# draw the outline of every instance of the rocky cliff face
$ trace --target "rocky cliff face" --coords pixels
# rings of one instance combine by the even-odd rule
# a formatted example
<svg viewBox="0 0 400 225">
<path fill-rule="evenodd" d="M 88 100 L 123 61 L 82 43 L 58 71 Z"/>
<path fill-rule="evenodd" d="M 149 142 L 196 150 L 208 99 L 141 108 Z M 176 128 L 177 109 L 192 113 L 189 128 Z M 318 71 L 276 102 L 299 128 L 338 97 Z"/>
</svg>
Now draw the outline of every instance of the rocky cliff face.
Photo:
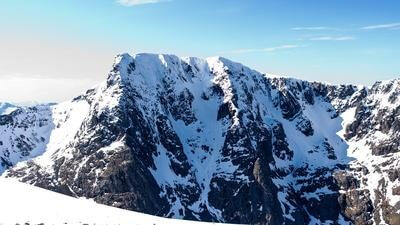
<svg viewBox="0 0 400 225">
<path fill-rule="evenodd" d="M 133 56 L 124 54 L 117 57 L 106 81 L 69 102 L 51 106 L 41 106 L 19 109 L 7 115 L 0 116 L 0 158 L 4 176 L 73 196 L 91 198 L 100 203 L 161 216 L 194 220 L 255 224 L 398 224 L 400 205 L 399 143 L 398 138 L 400 106 L 397 102 L 400 91 L 399 81 L 378 82 L 371 88 L 348 85 L 336 86 L 285 78 L 270 78 L 246 67 L 223 58 L 180 58 L 169 55 L 140 54 Z"/>
</svg>

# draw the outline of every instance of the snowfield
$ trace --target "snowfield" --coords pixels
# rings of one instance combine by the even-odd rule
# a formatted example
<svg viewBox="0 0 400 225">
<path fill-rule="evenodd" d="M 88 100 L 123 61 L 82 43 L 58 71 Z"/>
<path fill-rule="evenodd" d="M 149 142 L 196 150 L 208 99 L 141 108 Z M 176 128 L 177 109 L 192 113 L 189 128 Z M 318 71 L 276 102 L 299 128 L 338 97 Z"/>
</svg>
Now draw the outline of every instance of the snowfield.
<svg viewBox="0 0 400 225">
<path fill-rule="evenodd" d="M 210 225 L 215 223 L 206 223 L 180 220 L 157 217 L 135 212 L 116 208 L 98 204 L 93 201 L 82 198 L 78 199 L 67 196 L 19 182 L 15 180 L 11 179 L 0 178 L 0 197 L 1 201 L 0 208 L 0 225 L 23 224 L 43 224 L 45 225 L 50 224 L 54 225 L 65 224 L 76 225 L 74 224 L 119 225 L 184 225 L 188 224 L 199 225 Z"/>
</svg>

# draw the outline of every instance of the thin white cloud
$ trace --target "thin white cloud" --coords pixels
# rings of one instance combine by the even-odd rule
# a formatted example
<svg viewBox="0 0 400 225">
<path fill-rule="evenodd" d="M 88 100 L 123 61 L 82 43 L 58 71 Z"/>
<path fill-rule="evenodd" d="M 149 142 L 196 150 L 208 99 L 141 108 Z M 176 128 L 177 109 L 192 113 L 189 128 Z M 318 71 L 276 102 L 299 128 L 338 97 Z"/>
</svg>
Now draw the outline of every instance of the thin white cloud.
<svg viewBox="0 0 400 225">
<path fill-rule="evenodd" d="M 310 40 L 315 41 L 350 41 L 355 40 L 355 38 L 351 36 L 331 37 L 333 36 L 322 36 L 320 37 L 315 37 L 310 39 Z"/>
<path fill-rule="evenodd" d="M 133 6 L 141 5 L 146 4 L 150 4 L 162 2 L 168 1 L 170 0 L 117 0 L 118 3 L 124 6 L 130 7 Z"/>
<path fill-rule="evenodd" d="M 281 50 L 287 49 L 291 49 L 300 47 L 302 46 L 296 45 L 283 45 L 279 46 L 266 48 L 250 49 L 240 49 L 223 52 L 223 53 L 242 54 L 248 53 L 265 52 L 275 52 Z"/>
<path fill-rule="evenodd" d="M 316 27 L 297 27 L 291 28 L 291 30 L 300 31 L 313 31 L 322 30 L 326 30 L 330 28 L 322 26 L 318 26 Z"/>
<path fill-rule="evenodd" d="M 372 30 L 383 29 L 396 30 L 400 29 L 400 23 L 388 23 L 390 24 L 385 24 L 373 25 L 367 26 L 360 28 L 363 30 Z"/>
</svg>

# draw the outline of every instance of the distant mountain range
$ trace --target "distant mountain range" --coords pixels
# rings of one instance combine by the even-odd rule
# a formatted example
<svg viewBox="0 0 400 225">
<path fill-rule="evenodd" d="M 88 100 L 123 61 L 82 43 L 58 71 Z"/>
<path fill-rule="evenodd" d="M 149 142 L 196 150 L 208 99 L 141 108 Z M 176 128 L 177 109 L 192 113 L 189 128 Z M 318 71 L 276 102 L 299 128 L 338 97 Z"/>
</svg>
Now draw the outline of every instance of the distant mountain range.
<svg viewBox="0 0 400 225">
<path fill-rule="evenodd" d="M 85 197 L 107 205 L 164 217 L 201 221 L 252 224 L 342 224 L 400 224 L 400 173 L 399 160 L 400 102 L 400 79 L 378 82 L 370 87 L 347 85 L 331 85 L 288 78 L 269 77 L 240 64 L 221 57 L 203 59 L 195 58 L 181 58 L 171 55 L 141 54 L 133 55 L 123 54 L 117 56 L 107 79 L 96 87 L 70 101 L 58 104 L 16 108 L 8 113 L 0 106 L 0 157 L 2 176 L 75 197 Z"/>
<path fill-rule="evenodd" d="M 7 114 L 11 113 L 15 108 L 16 110 L 16 106 L 13 105 L 9 103 L 6 103 L 0 102 L 0 115 Z"/>
</svg>

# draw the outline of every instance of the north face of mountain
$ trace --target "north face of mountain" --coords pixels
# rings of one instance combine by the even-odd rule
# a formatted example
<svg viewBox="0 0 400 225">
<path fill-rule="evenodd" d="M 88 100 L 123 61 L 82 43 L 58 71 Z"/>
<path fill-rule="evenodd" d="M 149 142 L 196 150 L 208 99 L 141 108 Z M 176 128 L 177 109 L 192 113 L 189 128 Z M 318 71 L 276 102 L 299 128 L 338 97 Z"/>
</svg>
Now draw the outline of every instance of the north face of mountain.
<svg viewBox="0 0 400 225">
<path fill-rule="evenodd" d="M 12 177 L 31 184 L 73 196 L 91 198 L 100 203 L 161 216 L 207 221 L 260 224 L 395 224 L 399 219 L 399 196 L 400 190 L 398 165 L 399 143 L 397 143 L 399 105 L 396 100 L 400 92 L 399 81 L 378 82 L 371 88 L 349 85 L 336 86 L 287 78 L 270 78 L 244 66 L 219 57 L 205 59 L 191 58 L 180 58 L 170 55 L 139 54 L 134 56 L 125 54 L 117 56 L 106 81 L 69 102 L 56 105 L 22 108 L 0 118 L 1 143 L 0 151 L 5 177 Z"/>
</svg>

